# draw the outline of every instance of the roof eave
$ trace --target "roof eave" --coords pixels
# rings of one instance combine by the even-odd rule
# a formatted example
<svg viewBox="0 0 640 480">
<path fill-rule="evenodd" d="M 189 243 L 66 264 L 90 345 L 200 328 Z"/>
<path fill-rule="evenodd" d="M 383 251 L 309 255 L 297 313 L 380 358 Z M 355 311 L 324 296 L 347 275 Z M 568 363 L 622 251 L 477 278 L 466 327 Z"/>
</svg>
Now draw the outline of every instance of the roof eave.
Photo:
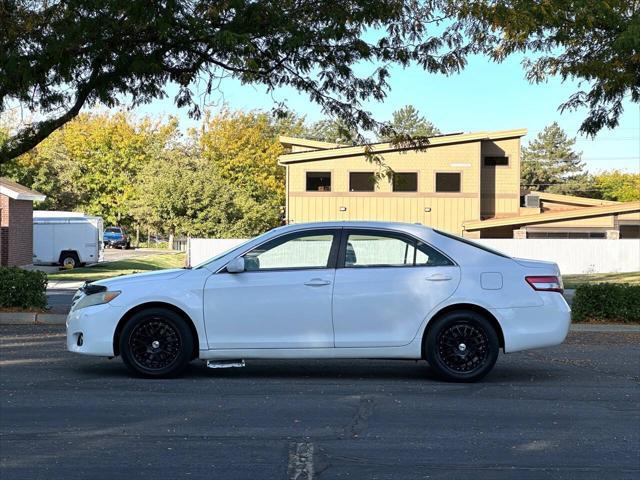
<svg viewBox="0 0 640 480">
<path fill-rule="evenodd" d="M 466 222 L 462 224 L 465 231 L 471 231 L 507 226 L 555 222 L 608 215 L 627 213 L 640 212 L 640 201 L 595 207 L 586 207 L 558 212 L 550 212 L 533 215 L 521 215 L 505 218 Z"/>
<path fill-rule="evenodd" d="M 15 200 L 39 201 L 43 201 L 46 199 L 46 195 L 33 191 L 29 193 L 25 192 L 19 192 L 5 186 L 0 186 L 0 193 L 9 197 Z"/>
<path fill-rule="evenodd" d="M 430 138 L 428 143 L 422 147 L 410 146 L 406 147 L 391 143 L 379 143 L 368 145 L 362 145 L 350 147 L 342 147 L 285 154 L 280 156 L 278 162 L 281 165 L 320 160 L 327 160 L 336 158 L 362 155 L 367 153 L 374 154 L 381 154 L 396 151 L 409 150 L 460 143 L 476 141 L 485 141 L 521 137 L 527 134 L 527 129 L 515 129 L 511 130 L 488 132 L 475 132 L 464 134 L 449 135 Z"/>
</svg>

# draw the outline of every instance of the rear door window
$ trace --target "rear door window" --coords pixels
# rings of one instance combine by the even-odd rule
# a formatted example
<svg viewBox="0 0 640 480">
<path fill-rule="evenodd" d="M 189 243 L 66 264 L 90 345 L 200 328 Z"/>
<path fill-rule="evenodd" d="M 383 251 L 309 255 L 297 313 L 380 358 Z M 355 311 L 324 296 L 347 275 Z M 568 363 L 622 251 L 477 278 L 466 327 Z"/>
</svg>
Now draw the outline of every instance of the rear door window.
<svg viewBox="0 0 640 480">
<path fill-rule="evenodd" d="M 450 266 L 454 263 L 444 255 L 432 247 L 411 237 L 394 232 L 388 232 L 371 230 L 365 231 L 349 230 L 345 231 L 339 264 L 345 268 L 397 267 L 428 266 Z"/>
</svg>

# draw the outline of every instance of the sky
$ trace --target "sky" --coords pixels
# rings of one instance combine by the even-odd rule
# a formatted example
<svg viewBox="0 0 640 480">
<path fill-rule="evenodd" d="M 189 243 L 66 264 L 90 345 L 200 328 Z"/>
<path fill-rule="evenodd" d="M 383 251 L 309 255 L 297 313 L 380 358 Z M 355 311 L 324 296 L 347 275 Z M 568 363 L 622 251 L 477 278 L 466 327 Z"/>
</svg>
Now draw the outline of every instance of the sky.
<svg viewBox="0 0 640 480">
<path fill-rule="evenodd" d="M 618 169 L 636 173 L 640 173 L 640 105 L 626 100 L 618 128 L 602 130 L 594 140 L 578 135 L 579 125 L 586 115 L 586 110 L 560 113 L 558 107 L 580 88 L 577 82 L 568 81 L 563 84 L 557 77 L 543 84 L 530 84 L 520 63 L 521 57 L 513 57 L 500 64 L 494 63 L 481 56 L 470 57 L 468 66 L 459 74 L 449 76 L 427 73 L 418 66 L 392 69 L 388 95 L 384 101 L 365 103 L 365 108 L 373 113 L 375 118 L 381 121 L 390 119 L 393 111 L 410 104 L 444 133 L 527 128 L 529 133 L 523 140 L 525 144 L 536 136 L 545 126 L 556 120 L 570 137 L 576 137 L 575 150 L 580 152 L 588 170 L 593 173 L 604 170 Z M 209 97 L 208 108 L 214 112 L 226 104 L 230 109 L 249 110 L 271 110 L 277 101 L 284 101 L 290 110 L 305 116 L 310 122 L 324 118 L 320 108 L 303 95 L 292 89 L 280 89 L 269 94 L 262 86 L 242 85 L 237 80 L 225 79 L 220 83 L 220 92 Z M 138 108 L 134 111 L 141 115 L 164 116 L 173 115 L 178 117 L 183 128 L 192 127 L 197 123 L 187 117 L 187 108 L 179 109 L 174 105 L 175 86 L 168 86 L 169 97 Z"/>
</svg>

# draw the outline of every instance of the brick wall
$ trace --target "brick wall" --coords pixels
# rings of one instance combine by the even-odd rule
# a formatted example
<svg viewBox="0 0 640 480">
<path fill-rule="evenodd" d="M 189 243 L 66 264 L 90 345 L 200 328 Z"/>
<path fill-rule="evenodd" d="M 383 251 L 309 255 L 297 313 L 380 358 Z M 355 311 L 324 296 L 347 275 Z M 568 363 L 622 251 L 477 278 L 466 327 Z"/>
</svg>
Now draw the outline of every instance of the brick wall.
<svg viewBox="0 0 640 480">
<path fill-rule="evenodd" d="M 32 202 L 25 200 L 14 200 L 4 195 L 0 195 L 0 264 L 4 266 L 18 266 L 31 264 L 33 259 L 33 217 Z"/>
<path fill-rule="evenodd" d="M 4 266 L 8 265 L 8 230 L 9 208 L 9 197 L 4 195 L 0 195 L 0 266 Z"/>
</svg>

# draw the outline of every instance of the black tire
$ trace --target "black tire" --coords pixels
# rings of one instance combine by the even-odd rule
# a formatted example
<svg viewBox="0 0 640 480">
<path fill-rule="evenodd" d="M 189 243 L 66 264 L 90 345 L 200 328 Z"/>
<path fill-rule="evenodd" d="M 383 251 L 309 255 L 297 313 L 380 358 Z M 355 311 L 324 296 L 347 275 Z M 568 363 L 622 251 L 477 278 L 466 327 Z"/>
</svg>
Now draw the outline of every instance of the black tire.
<svg viewBox="0 0 640 480">
<path fill-rule="evenodd" d="M 76 268 L 80 266 L 80 261 L 78 255 L 74 252 L 62 252 L 59 259 L 59 264 L 61 268 L 68 269 L 72 269 Z"/>
<path fill-rule="evenodd" d="M 126 322 L 119 339 L 119 350 L 125 365 L 134 375 L 150 378 L 170 378 L 179 375 L 191 360 L 194 347 L 194 339 L 191 331 L 184 318 L 171 310 L 160 308 L 149 308 L 135 314 Z"/>
<path fill-rule="evenodd" d="M 424 341 L 424 348 L 425 358 L 438 376 L 443 380 L 458 382 L 472 382 L 480 380 L 492 370 L 497 360 L 500 348 L 498 335 L 489 321 L 482 315 L 476 312 L 467 310 L 451 311 L 437 319 L 430 327 Z"/>
</svg>

